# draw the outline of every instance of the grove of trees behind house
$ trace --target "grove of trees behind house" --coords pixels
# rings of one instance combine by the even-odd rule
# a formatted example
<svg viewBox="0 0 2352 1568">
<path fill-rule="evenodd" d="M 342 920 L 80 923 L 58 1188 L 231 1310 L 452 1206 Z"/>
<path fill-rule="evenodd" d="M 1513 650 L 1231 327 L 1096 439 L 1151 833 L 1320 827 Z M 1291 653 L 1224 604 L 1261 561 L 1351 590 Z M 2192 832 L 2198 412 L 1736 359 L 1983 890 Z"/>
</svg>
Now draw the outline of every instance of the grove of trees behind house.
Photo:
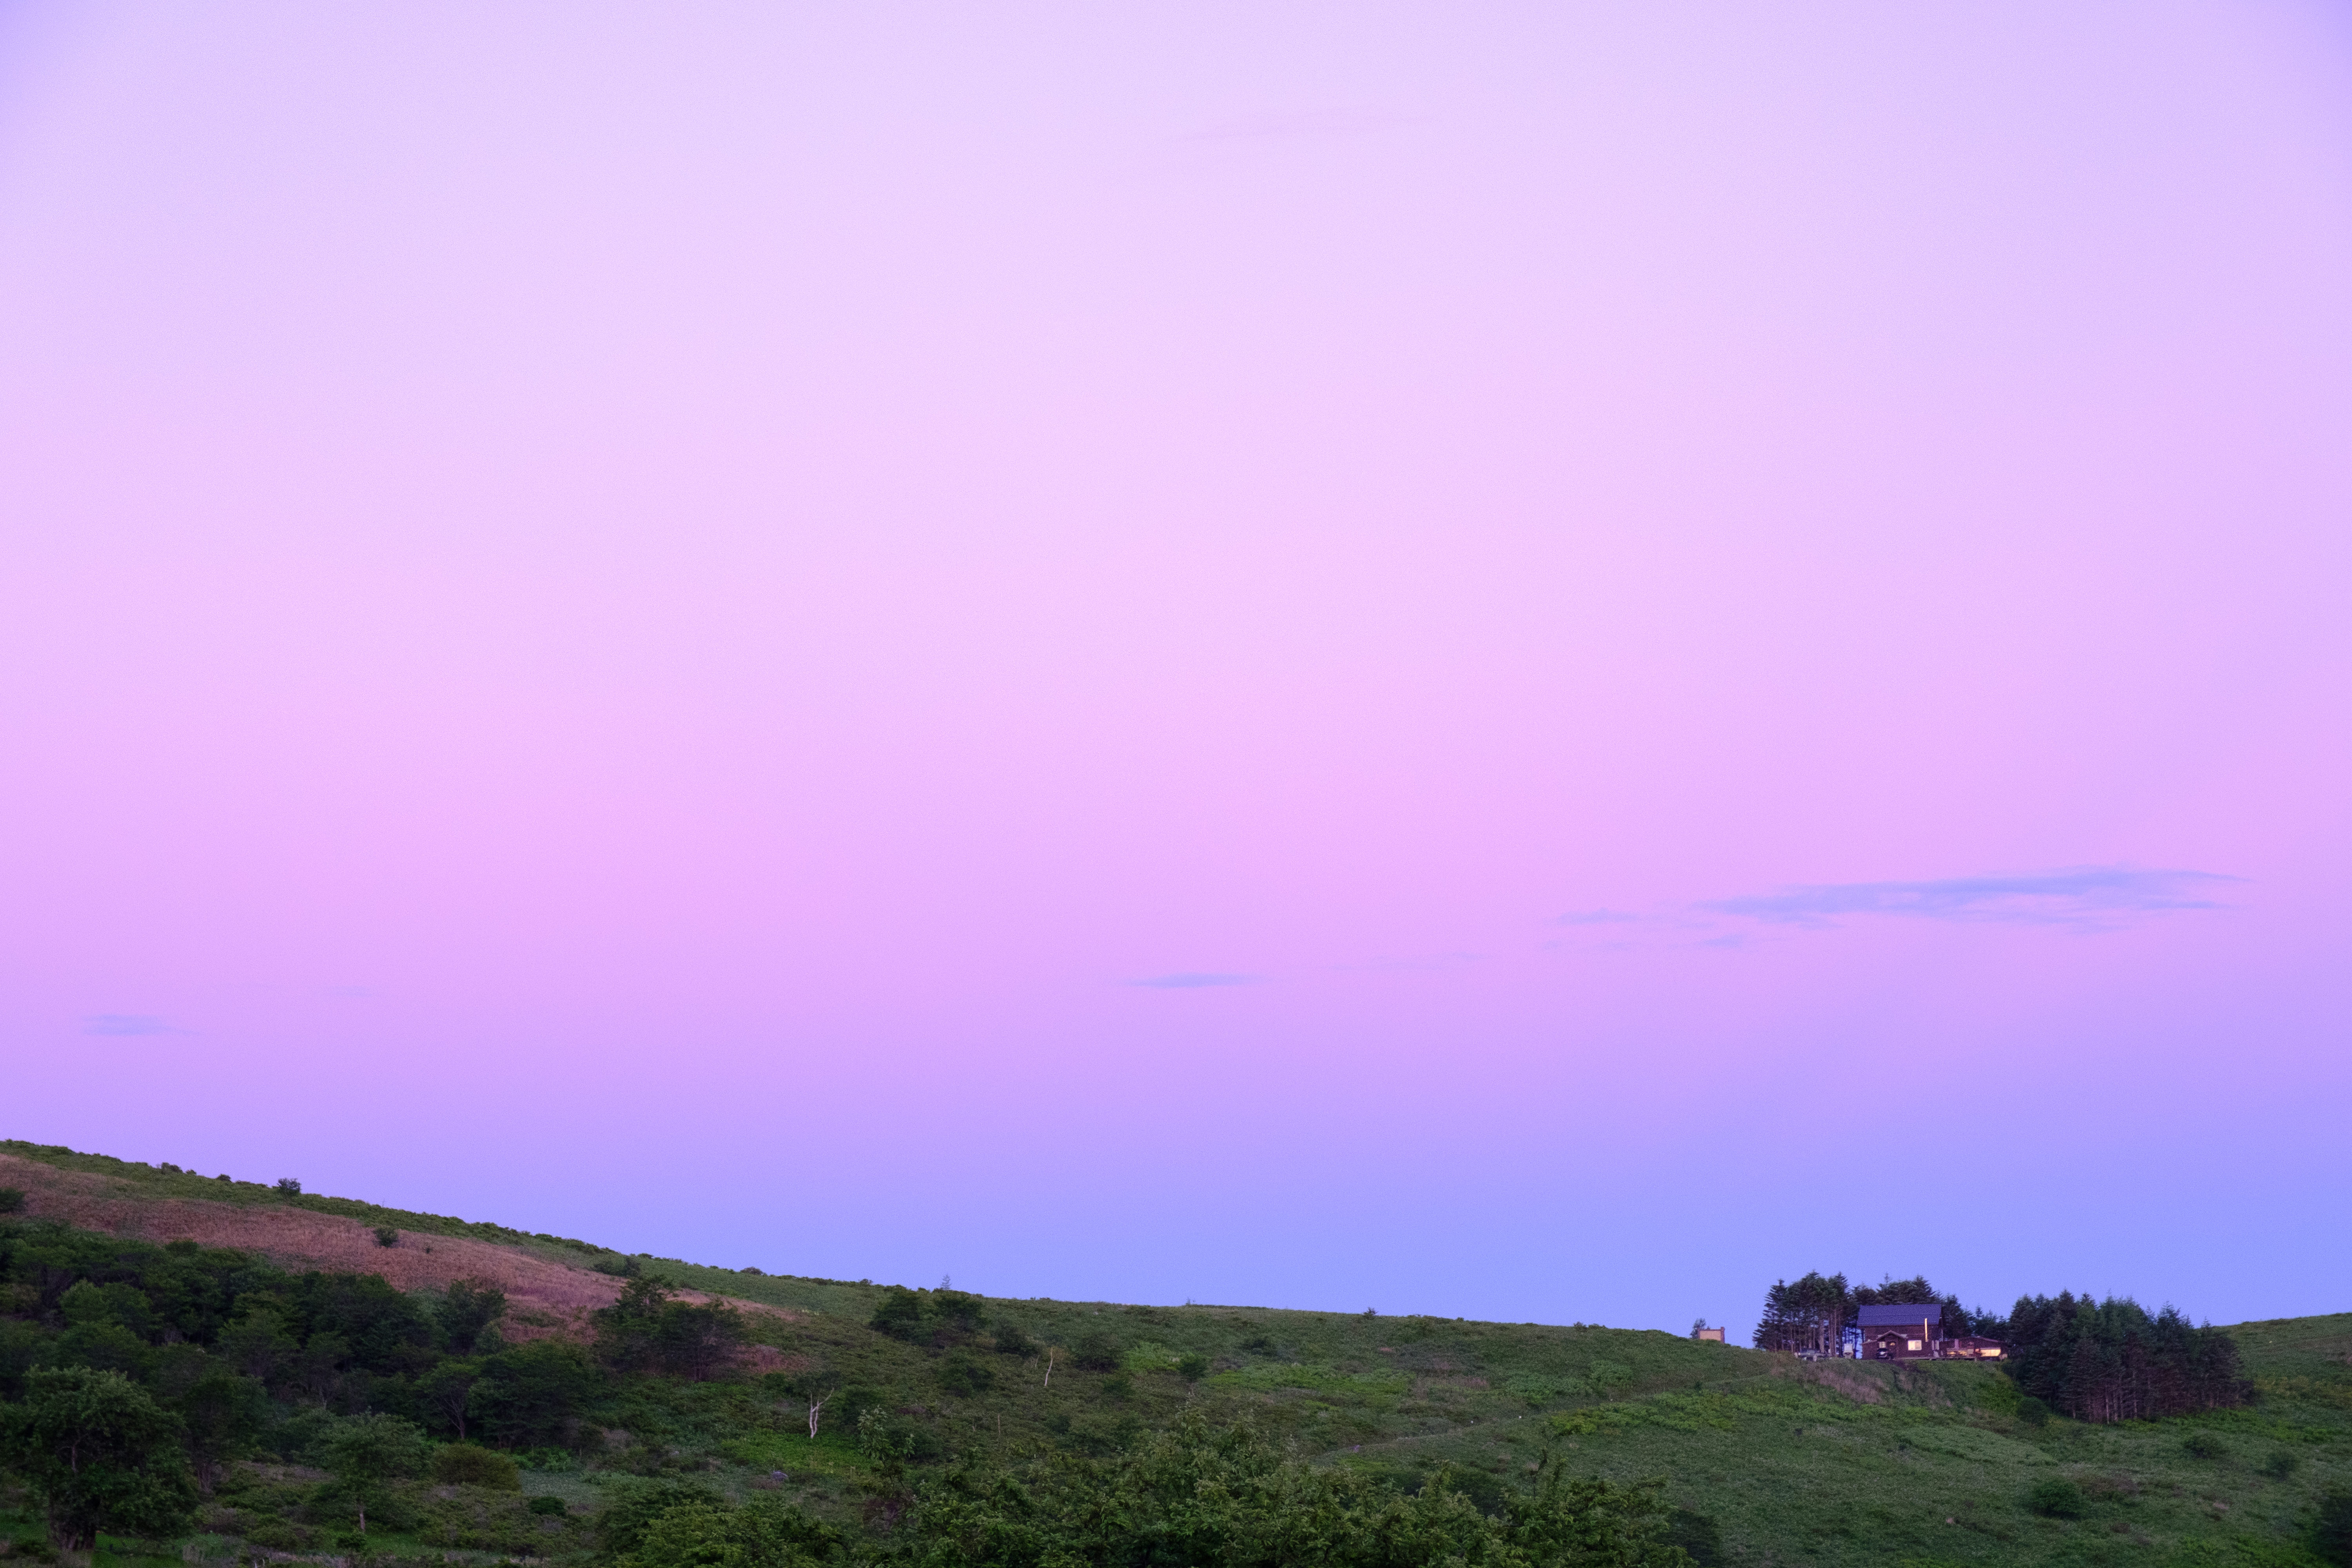
<svg viewBox="0 0 2352 1568">
<path fill-rule="evenodd" d="M 2005 1316 L 1964 1308 L 1957 1296 L 1938 1293 L 1924 1277 L 1852 1287 L 1843 1275 L 1811 1272 L 1797 1279 L 1778 1281 L 1769 1290 L 1752 1342 L 1760 1349 L 1827 1355 L 1839 1355 L 1861 1308 L 1874 1305 L 1939 1305 L 1948 1334 L 1980 1336 L 2001 1342 L 2006 1369 L 2024 1394 L 2074 1420 L 2105 1423 L 2179 1415 L 2240 1405 L 2249 1401 L 2252 1387 L 2242 1373 L 2237 1347 L 2226 1332 L 2191 1322 L 2169 1305 L 2152 1314 L 2128 1298 L 2096 1300 L 2088 1293 L 2021 1297 Z"/>
</svg>

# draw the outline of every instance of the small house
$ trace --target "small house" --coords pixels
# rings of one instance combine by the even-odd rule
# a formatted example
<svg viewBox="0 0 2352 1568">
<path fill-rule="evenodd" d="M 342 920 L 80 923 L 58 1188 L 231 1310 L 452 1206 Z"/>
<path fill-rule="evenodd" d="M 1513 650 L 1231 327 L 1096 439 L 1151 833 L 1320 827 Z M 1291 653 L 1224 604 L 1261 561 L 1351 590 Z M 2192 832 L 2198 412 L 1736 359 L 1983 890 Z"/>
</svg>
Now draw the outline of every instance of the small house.
<svg viewBox="0 0 2352 1568">
<path fill-rule="evenodd" d="M 1727 1329 L 1720 1327 L 1701 1327 L 1696 1331 L 1696 1338 L 1698 1342 L 1721 1343 L 1726 1342 Z"/>
<path fill-rule="evenodd" d="M 1861 1336 L 1861 1359 L 1885 1361 L 1931 1359 L 1937 1355 L 1943 1310 L 1939 1303 L 1865 1305 L 1859 1308 L 1857 1323 Z"/>
</svg>

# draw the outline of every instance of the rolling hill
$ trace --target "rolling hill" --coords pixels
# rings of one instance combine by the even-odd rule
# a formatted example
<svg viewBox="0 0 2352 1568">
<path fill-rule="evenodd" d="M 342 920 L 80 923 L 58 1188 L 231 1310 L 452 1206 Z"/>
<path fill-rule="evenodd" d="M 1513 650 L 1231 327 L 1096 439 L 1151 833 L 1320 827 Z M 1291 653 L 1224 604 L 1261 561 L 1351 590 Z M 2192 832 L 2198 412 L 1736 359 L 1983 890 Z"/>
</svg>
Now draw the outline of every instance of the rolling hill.
<svg viewBox="0 0 2352 1568">
<path fill-rule="evenodd" d="M 522 1495 L 562 1499 L 571 1519 L 592 1518 L 625 1478 L 688 1477 L 728 1498 L 783 1495 L 848 1528 L 873 1530 L 877 1472 L 902 1453 L 914 1479 L 1033 1453 L 1118 1454 L 1193 1413 L 1249 1425 L 1311 1461 L 1415 1491 L 1439 1473 L 1490 1511 L 1544 1467 L 1622 1481 L 1663 1478 L 1674 1538 L 1702 1563 L 2314 1563 L 2307 1528 L 2323 1497 L 2352 1488 L 2352 1314 L 2239 1325 L 2233 1331 L 2260 1394 L 2252 1406 L 2177 1420 L 2095 1426 L 2043 1415 L 1988 1365 L 1817 1363 L 1652 1331 L 1208 1305 L 1161 1306 L 998 1299 L 720 1268 L 614 1251 L 591 1243 L 16 1142 L 0 1143 L 0 1185 L 26 1194 L 16 1226 L 54 1224 L 148 1246 L 184 1241 L 266 1258 L 289 1273 L 373 1274 L 422 1300 L 460 1281 L 495 1284 L 508 1298 L 505 1342 L 587 1340 L 630 1279 L 660 1278 L 686 1300 L 735 1307 L 750 1341 L 727 1376 L 616 1383 L 573 1439 L 523 1447 Z M 300 1456 L 289 1448 L 253 1487 L 278 1502 L 214 1510 L 205 1551 L 234 1552 L 240 1522 L 278 1542 L 279 1553 L 326 1551 L 332 1538 L 302 1521 Z M 545 1554 L 592 1552 L 590 1535 L 549 1535 Z M 806 1398 L 831 1390 L 812 1439 Z M 515 1551 L 488 1535 L 474 1554 Z M 871 1441 L 887 1424 L 897 1450 Z"/>
</svg>

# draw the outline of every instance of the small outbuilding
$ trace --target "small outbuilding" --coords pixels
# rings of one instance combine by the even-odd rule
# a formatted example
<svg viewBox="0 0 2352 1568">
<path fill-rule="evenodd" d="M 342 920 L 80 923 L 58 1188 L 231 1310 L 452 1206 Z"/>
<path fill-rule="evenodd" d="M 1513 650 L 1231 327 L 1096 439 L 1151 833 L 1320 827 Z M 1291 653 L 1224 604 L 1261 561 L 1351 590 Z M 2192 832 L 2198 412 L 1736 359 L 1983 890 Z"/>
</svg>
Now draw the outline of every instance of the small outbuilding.
<svg viewBox="0 0 2352 1568">
<path fill-rule="evenodd" d="M 1726 1329 L 1721 1327 L 1701 1327 L 1696 1331 L 1695 1337 L 1698 1342 L 1721 1343 L 1726 1342 Z"/>
</svg>

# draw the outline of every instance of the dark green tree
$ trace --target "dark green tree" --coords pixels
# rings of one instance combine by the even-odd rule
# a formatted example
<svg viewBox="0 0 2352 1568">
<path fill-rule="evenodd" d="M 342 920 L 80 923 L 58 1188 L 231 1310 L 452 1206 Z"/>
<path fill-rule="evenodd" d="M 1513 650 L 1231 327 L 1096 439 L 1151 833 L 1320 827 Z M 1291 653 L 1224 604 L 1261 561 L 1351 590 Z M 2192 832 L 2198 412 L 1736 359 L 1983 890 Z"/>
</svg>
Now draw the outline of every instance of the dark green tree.
<svg viewBox="0 0 2352 1568">
<path fill-rule="evenodd" d="M 1843 1274 L 1825 1276 L 1815 1270 L 1793 1282 L 1779 1281 L 1768 1292 L 1766 1303 L 1752 1341 L 1757 1349 L 1836 1354 L 1846 1325 L 1853 1314 L 1854 1299 Z"/>
<path fill-rule="evenodd" d="M 410 1421 L 383 1413 L 367 1413 L 338 1422 L 319 1446 L 327 1468 L 335 1477 L 339 1490 L 356 1509 L 359 1533 L 366 1533 L 366 1510 L 371 1501 L 382 1505 L 393 1482 L 415 1477 L 426 1469 L 431 1452 L 423 1433 Z"/>
<path fill-rule="evenodd" d="M 285 1326 L 282 1313 L 270 1301 L 248 1300 L 241 1315 L 220 1330 L 213 1352 L 235 1372 L 275 1387 L 299 1354 L 299 1343 Z"/>
<path fill-rule="evenodd" d="M 868 1327 L 877 1332 L 911 1342 L 924 1336 L 926 1324 L 922 1300 L 918 1293 L 902 1286 L 892 1285 L 884 1288 L 883 1294 L 868 1321 Z"/>
<path fill-rule="evenodd" d="M 415 1385 L 421 1405 L 435 1418 L 446 1425 L 461 1443 L 467 1438 L 467 1419 L 474 1390 L 485 1373 L 482 1362 L 452 1358 L 439 1363 L 419 1376 Z"/>
<path fill-rule="evenodd" d="M 564 1342 L 549 1339 L 530 1342 L 487 1359 L 481 1378 L 472 1390 L 467 1410 L 492 1441 L 509 1447 L 551 1446 L 567 1443 L 589 1402 L 598 1394 L 604 1380 L 583 1349 Z"/>
<path fill-rule="evenodd" d="M 171 1404 L 184 1424 L 186 1449 L 194 1476 L 203 1493 L 210 1495 L 226 1463 L 248 1453 L 269 1424 L 270 1410 L 266 1390 L 257 1382 L 214 1364 L 193 1380 Z"/>
<path fill-rule="evenodd" d="M 26 1373 L 25 1401 L 0 1409 L 0 1461 L 24 1479 L 44 1504 L 50 1540 L 62 1550 L 89 1550 L 100 1531 L 166 1536 L 184 1527 L 197 1491 L 181 1447 L 183 1423 L 119 1372 L 81 1368 L 37 1368 Z"/>
<path fill-rule="evenodd" d="M 461 1357 L 473 1355 L 478 1339 L 507 1311 L 507 1298 L 501 1289 L 483 1282 L 460 1279 L 450 1284 L 433 1315 L 450 1352 Z"/>
</svg>

